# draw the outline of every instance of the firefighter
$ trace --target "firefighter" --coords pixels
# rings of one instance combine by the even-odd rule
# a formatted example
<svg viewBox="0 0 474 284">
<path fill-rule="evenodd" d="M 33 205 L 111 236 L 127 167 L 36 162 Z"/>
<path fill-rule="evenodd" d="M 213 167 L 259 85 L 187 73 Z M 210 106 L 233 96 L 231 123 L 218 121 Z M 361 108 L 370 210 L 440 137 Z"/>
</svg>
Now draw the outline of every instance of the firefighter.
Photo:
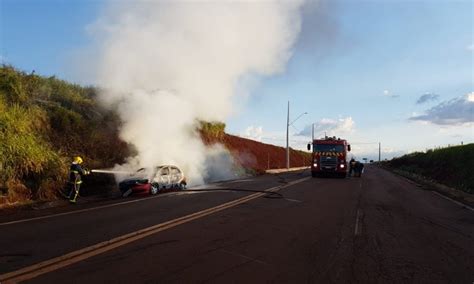
<svg viewBox="0 0 474 284">
<path fill-rule="evenodd" d="M 80 186 L 82 182 L 82 175 L 86 175 L 90 174 L 90 171 L 81 167 L 83 160 L 80 156 L 76 156 L 73 161 L 70 167 L 70 171 L 69 180 L 70 190 L 68 196 L 70 203 L 76 203 L 77 198 L 79 194 Z"/>
<path fill-rule="evenodd" d="M 363 174 L 364 164 L 358 161 L 355 163 L 354 172 L 354 176 L 357 177 L 361 177 L 362 172 Z"/>
<path fill-rule="evenodd" d="M 355 168 L 356 162 L 354 158 L 351 158 L 349 165 L 349 171 L 348 176 L 351 177 L 353 172 L 355 172 Z"/>
</svg>

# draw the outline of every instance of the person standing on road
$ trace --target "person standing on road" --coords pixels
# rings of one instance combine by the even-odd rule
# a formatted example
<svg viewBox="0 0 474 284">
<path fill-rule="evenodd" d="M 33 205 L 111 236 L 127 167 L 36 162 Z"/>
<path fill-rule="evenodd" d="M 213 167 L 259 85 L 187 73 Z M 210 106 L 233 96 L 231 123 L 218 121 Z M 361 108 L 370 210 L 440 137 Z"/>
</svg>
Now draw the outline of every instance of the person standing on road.
<svg viewBox="0 0 474 284">
<path fill-rule="evenodd" d="M 86 175 L 90 174 L 90 171 L 81 167 L 83 160 L 80 156 L 76 156 L 73 161 L 70 167 L 69 182 L 70 190 L 68 196 L 70 203 L 76 203 L 77 198 L 79 194 L 80 186 L 82 183 L 82 175 Z"/>
<path fill-rule="evenodd" d="M 363 173 L 364 165 L 364 164 L 358 161 L 356 161 L 354 169 L 354 176 L 357 177 L 361 177 L 362 173 Z"/>
<path fill-rule="evenodd" d="M 353 172 L 355 172 L 355 168 L 356 162 L 354 158 L 351 158 L 350 162 L 349 163 L 349 171 L 348 176 L 351 177 Z"/>
</svg>

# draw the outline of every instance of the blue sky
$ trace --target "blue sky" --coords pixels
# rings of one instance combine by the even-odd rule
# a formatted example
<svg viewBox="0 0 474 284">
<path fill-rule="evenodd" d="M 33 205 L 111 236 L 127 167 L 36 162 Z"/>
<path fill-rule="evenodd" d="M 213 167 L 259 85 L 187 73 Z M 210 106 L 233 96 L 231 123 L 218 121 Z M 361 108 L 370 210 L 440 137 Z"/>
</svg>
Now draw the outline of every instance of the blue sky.
<svg viewBox="0 0 474 284">
<path fill-rule="evenodd" d="M 375 158 L 378 144 L 363 144 L 370 142 L 382 142 L 383 157 L 389 158 L 407 152 L 451 144 L 467 143 L 474 141 L 472 102 L 469 95 L 474 91 L 473 80 L 473 1 L 373 1 L 337 0 L 314 3 L 305 8 L 301 33 L 285 72 L 261 80 L 244 102 L 239 103 L 239 110 L 227 123 L 227 130 L 232 133 L 274 144 L 284 145 L 287 100 L 291 101 L 291 119 L 304 112 L 309 112 L 297 120 L 291 128 L 291 145 L 296 148 L 303 148 L 309 138 L 307 130 L 312 123 L 321 131 L 347 138 L 354 143 L 354 155 Z M 75 54 L 93 41 L 87 31 L 89 25 L 95 21 L 104 5 L 103 1 L 29 0 L 0 0 L 0 54 L 2 62 L 11 64 L 25 71 L 35 70 L 37 74 L 77 81 L 77 74 L 73 67 Z M 431 100 L 417 104 L 418 99 L 426 93 Z"/>
</svg>

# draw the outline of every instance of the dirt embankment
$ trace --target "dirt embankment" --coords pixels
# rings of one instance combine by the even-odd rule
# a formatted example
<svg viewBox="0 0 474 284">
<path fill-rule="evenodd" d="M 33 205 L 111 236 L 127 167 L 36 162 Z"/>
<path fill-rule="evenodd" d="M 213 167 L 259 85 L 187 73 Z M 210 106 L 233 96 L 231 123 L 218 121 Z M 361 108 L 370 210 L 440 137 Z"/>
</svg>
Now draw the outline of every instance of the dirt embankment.
<svg viewBox="0 0 474 284">
<path fill-rule="evenodd" d="M 286 168 L 286 150 L 285 148 L 259 142 L 224 133 L 221 133 L 217 135 L 208 135 L 205 133 L 201 133 L 202 140 L 207 145 L 219 143 L 225 146 L 231 153 L 235 160 L 244 168 L 252 170 L 256 173 L 263 173 L 269 169 Z M 290 148 L 290 167 L 295 167 L 310 166 L 311 154 L 302 151 L 298 151 Z"/>
</svg>

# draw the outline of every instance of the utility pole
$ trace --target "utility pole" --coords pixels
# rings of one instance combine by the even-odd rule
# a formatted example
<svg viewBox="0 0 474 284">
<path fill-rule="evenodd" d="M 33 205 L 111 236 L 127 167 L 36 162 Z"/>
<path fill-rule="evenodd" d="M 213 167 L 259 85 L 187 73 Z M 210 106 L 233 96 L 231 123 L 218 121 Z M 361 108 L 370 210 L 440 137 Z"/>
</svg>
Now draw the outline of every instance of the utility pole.
<svg viewBox="0 0 474 284">
<path fill-rule="evenodd" d="M 305 112 L 301 114 L 295 119 L 290 123 L 290 101 L 288 101 L 287 117 L 286 132 L 286 168 L 289 169 L 290 167 L 290 160 L 289 141 L 289 126 L 291 125 L 304 115 L 308 114 L 309 113 Z"/>
<path fill-rule="evenodd" d="M 288 101 L 287 113 L 286 138 L 286 167 L 288 171 L 290 166 L 289 157 L 289 122 L 290 106 L 290 102 Z"/>
<path fill-rule="evenodd" d="M 378 159 L 380 163 L 381 159 L 381 144 L 379 141 L 379 159 Z"/>
</svg>

